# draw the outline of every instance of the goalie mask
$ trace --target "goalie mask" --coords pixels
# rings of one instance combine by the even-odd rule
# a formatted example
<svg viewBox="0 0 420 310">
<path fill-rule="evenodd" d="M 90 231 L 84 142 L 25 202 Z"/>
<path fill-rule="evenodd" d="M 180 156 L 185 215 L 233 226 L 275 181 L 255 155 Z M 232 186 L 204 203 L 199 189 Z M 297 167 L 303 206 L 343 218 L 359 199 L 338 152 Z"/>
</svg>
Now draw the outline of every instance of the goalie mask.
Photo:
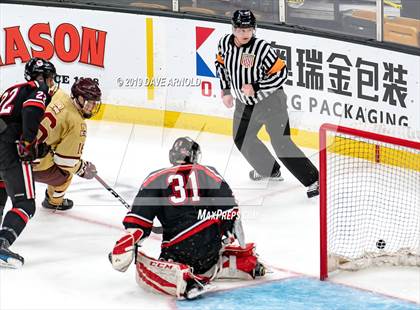
<svg viewBox="0 0 420 310">
<path fill-rule="evenodd" d="M 93 79 L 89 78 L 79 78 L 73 85 L 71 89 L 71 95 L 74 102 L 79 111 L 84 118 L 90 118 L 96 114 L 99 110 L 101 105 L 101 91 L 98 85 Z"/>
<path fill-rule="evenodd" d="M 190 138 L 188 137 L 179 137 L 174 143 L 172 147 L 169 152 L 169 157 L 170 163 L 174 165 L 185 164 L 193 164 L 198 162 L 201 156 L 201 152 L 199 144 Z"/>
</svg>

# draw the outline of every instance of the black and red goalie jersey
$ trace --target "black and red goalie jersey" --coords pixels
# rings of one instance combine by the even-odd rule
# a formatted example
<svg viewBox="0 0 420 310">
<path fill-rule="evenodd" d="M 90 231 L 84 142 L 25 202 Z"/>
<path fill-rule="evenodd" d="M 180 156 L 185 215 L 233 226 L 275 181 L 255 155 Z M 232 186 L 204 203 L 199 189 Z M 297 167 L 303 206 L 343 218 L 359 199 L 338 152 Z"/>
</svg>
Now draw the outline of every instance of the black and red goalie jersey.
<svg viewBox="0 0 420 310">
<path fill-rule="evenodd" d="M 143 183 L 135 199 L 132 209 L 124 219 L 123 223 L 126 229 L 133 228 L 140 228 L 143 232 L 142 239 L 150 234 L 154 218 L 157 217 L 163 228 L 163 238 L 160 258 L 167 260 L 171 259 L 177 262 L 187 264 L 194 268 L 194 273 L 201 273 L 206 271 L 216 264 L 219 258 L 223 235 L 232 231 L 233 224 L 238 212 L 237 204 L 229 186 L 214 168 L 194 163 L 187 163 L 159 170 L 150 174 Z"/>
<path fill-rule="evenodd" d="M 36 138 L 38 128 L 44 114 L 45 109 L 51 100 L 51 96 L 49 94 L 49 89 L 46 83 L 33 80 L 25 83 L 15 85 L 4 91 L 0 98 L 0 118 L 7 126 L 1 137 L 3 141 L 12 143 L 15 141 L 20 139 L 31 142 Z"/>
</svg>

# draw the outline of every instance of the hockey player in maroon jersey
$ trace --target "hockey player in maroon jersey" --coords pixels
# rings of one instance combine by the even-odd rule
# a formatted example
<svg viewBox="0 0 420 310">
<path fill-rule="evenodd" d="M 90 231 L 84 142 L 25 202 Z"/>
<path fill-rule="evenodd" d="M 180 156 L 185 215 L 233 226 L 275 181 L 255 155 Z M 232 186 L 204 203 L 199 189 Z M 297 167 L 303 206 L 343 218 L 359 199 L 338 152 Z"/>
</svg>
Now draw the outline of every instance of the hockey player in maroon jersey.
<svg viewBox="0 0 420 310">
<path fill-rule="evenodd" d="M 98 112 L 101 104 L 101 97 L 102 93 L 97 83 L 92 78 L 79 78 L 72 86 L 70 95 L 61 90 L 57 92 L 46 110 L 45 116 L 40 125 L 40 129 L 38 133 L 38 140 L 46 143 L 50 146 L 52 151 L 43 158 L 33 163 L 33 173 L 35 181 L 47 184 L 46 196 L 41 205 L 45 208 L 56 210 L 67 210 L 73 208 L 73 201 L 64 197 L 72 181 L 74 174 L 86 179 L 93 179 L 97 172 L 94 164 L 81 158 L 82 156 L 88 130 L 86 120 Z"/>
<path fill-rule="evenodd" d="M 35 214 L 35 190 L 32 175 L 31 161 L 35 159 L 46 155 L 48 148 L 45 144 L 37 144 L 36 135 L 46 107 L 51 100 L 54 90 L 54 78 L 56 74 L 56 69 L 52 63 L 40 58 L 31 58 L 25 66 L 25 78 L 27 82 L 9 87 L 0 98 L 0 179 L 5 180 L 5 187 L 14 207 L 6 213 L 0 232 L 0 267 L 17 268 L 24 264 L 24 259 L 19 255 L 13 252 L 9 248 L 21 233 L 29 220 Z"/>
<path fill-rule="evenodd" d="M 122 221 L 128 233 L 118 241 L 109 256 L 114 269 L 125 272 L 136 255 L 137 282 L 143 287 L 168 295 L 189 299 L 197 297 L 206 291 L 211 281 L 216 278 L 252 279 L 265 273 L 264 266 L 258 262 L 253 243 L 245 244 L 236 201 L 229 186 L 213 167 L 197 164 L 201 153 L 199 145 L 189 137 L 182 137 L 177 139 L 169 153 L 169 157 L 172 167 L 152 172 L 144 181 L 135 199 L 131 210 Z M 154 217 L 158 218 L 163 228 L 163 238 L 159 260 L 149 257 L 136 249 L 150 234 Z M 230 245 L 236 238 L 241 246 Z"/>
</svg>

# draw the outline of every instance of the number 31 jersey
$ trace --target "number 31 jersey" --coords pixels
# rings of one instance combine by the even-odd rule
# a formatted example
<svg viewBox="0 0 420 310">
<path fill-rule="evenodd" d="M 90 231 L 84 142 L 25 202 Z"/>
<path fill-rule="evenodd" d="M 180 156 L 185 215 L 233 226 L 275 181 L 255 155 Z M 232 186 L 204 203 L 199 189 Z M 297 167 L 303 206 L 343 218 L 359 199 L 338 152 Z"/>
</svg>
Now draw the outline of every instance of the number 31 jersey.
<svg viewBox="0 0 420 310">
<path fill-rule="evenodd" d="M 132 209 L 123 220 L 124 228 L 139 228 L 143 230 L 143 238 L 149 235 L 153 224 L 153 219 L 157 216 L 163 228 L 163 236 L 161 257 L 188 264 L 197 268 L 208 258 L 216 258 L 221 247 L 222 235 L 232 228 L 233 221 L 238 212 L 236 201 L 229 186 L 213 167 L 196 164 L 186 164 L 156 171 L 150 174 L 143 183 L 134 201 Z"/>
</svg>

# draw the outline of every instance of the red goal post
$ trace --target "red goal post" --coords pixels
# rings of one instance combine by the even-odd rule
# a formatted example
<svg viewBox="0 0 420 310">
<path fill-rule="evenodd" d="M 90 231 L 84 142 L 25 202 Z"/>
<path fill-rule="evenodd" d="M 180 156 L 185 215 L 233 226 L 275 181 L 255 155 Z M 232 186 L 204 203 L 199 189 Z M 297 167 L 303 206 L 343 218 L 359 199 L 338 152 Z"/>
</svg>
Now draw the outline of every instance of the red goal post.
<svg viewBox="0 0 420 310">
<path fill-rule="evenodd" d="M 325 124 L 320 127 L 319 141 L 320 177 L 320 280 L 327 279 L 329 271 L 340 269 L 349 270 L 357 270 L 373 265 L 420 265 L 419 233 L 420 225 L 420 143 L 412 141 L 336 125 Z"/>
</svg>

